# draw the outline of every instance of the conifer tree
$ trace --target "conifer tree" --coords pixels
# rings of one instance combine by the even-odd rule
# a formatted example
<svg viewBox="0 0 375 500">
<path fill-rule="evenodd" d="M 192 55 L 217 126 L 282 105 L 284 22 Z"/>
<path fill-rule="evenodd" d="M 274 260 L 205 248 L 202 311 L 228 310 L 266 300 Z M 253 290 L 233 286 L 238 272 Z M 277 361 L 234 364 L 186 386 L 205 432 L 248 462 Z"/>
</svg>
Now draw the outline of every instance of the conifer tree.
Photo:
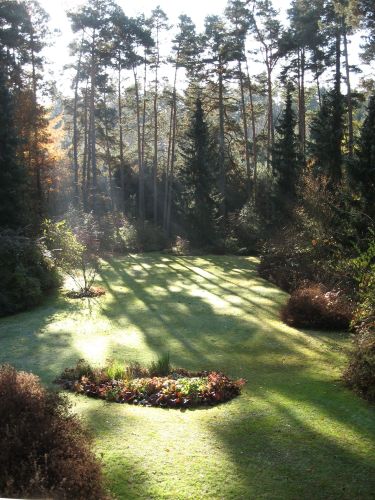
<svg viewBox="0 0 375 500">
<path fill-rule="evenodd" d="M 205 118 L 201 98 L 196 98 L 195 108 L 191 118 L 190 125 L 180 146 L 183 163 L 179 176 L 181 195 L 181 208 L 182 216 L 188 227 L 189 235 L 196 244 L 206 244 L 211 242 L 214 235 L 214 213 L 215 209 L 214 196 L 214 159 L 213 148 L 208 127 Z"/>
<path fill-rule="evenodd" d="M 17 228 L 25 223 L 24 190 L 26 172 L 19 163 L 17 159 L 17 148 L 18 140 L 14 125 L 13 112 L 13 108 L 10 95 L 4 81 L 4 76 L 0 71 L 0 228 Z"/>
<path fill-rule="evenodd" d="M 351 170 L 352 177 L 358 187 L 363 199 L 366 213 L 374 218 L 375 214 L 374 204 L 375 186 L 375 94 L 370 97 L 367 114 L 362 126 L 357 157 Z"/>
<path fill-rule="evenodd" d="M 341 145 L 343 134 L 343 103 L 341 95 L 336 88 L 324 94 L 321 107 L 311 124 L 311 139 L 310 150 L 314 160 L 316 173 L 324 175 L 328 178 L 329 185 L 332 189 L 342 180 L 342 158 Z"/>
<path fill-rule="evenodd" d="M 283 112 L 280 120 L 276 128 L 278 138 L 275 143 L 273 154 L 273 171 L 277 181 L 277 196 L 282 204 L 289 203 L 295 201 L 296 195 L 296 186 L 300 171 L 300 167 L 301 159 L 298 153 L 299 146 L 297 136 L 295 132 L 295 128 L 297 122 L 295 114 L 292 108 L 292 88 L 288 84 L 285 104 L 285 108 Z"/>
</svg>

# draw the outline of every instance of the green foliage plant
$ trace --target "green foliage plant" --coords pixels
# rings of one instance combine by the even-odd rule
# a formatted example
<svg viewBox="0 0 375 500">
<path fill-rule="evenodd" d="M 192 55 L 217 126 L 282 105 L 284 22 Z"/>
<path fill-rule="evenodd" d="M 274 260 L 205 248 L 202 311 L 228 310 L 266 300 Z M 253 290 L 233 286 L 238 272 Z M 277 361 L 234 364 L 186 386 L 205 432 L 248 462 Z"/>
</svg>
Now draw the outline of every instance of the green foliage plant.
<svg viewBox="0 0 375 500">
<path fill-rule="evenodd" d="M 127 374 L 126 368 L 124 364 L 117 361 L 111 360 L 107 368 L 106 369 L 108 376 L 111 380 L 123 380 L 126 376 L 126 372 Z"/>
<path fill-rule="evenodd" d="M 84 294 L 89 294 L 96 277 L 100 266 L 98 251 L 98 241 L 95 236 L 95 225 L 88 214 L 85 214 L 80 225 L 73 230 L 66 220 L 55 222 L 48 219 L 43 222 L 43 229 L 44 241 L 54 257 L 56 264 L 63 273 L 71 278 L 78 289 Z"/>
<path fill-rule="evenodd" d="M 151 376 L 164 376 L 168 375 L 171 371 L 170 354 L 168 351 L 167 353 L 163 354 L 151 363 L 149 367 L 149 371 Z"/>
<path fill-rule="evenodd" d="M 0 274 L 1 280 L 0 303 L 0 316 L 17 312 L 34 306 L 40 303 L 44 295 L 49 291 L 59 285 L 59 278 L 55 268 L 53 260 L 43 243 L 21 235 L 11 230 L 0 232 Z"/>
<path fill-rule="evenodd" d="M 358 282 L 358 288 L 359 301 L 352 325 L 355 332 L 353 339 L 353 346 L 349 356 L 349 362 L 343 374 L 343 378 L 347 385 L 359 393 L 368 400 L 375 401 L 375 239 L 373 235 L 369 242 L 368 248 L 351 261 L 353 272 Z"/>
</svg>

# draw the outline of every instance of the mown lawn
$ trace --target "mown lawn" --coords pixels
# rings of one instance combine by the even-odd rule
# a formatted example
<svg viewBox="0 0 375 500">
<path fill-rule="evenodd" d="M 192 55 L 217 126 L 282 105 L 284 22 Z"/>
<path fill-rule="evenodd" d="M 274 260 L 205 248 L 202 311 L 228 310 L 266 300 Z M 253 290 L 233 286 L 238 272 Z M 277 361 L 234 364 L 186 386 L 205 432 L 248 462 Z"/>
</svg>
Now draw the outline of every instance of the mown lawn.
<svg viewBox="0 0 375 500">
<path fill-rule="evenodd" d="M 248 381 L 241 397 L 215 408 L 181 411 L 113 404 L 71 395 L 74 407 L 95 433 L 97 454 L 102 457 L 110 490 L 116 498 L 231 499 L 271 498 L 276 499 L 375 499 L 375 409 L 341 386 L 339 379 L 349 342 L 347 334 L 300 331 L 287 327 L 279 321 L 278 312 L 287 297 L 283 292 L 258 277 L 256 273 L 256 259 L 224 256 L 182 257 L 150 254 L 125 257 L 104 262 L 99 282 L 107 289 L 107 295 L 96 300 L 76 301 L 61 296 L 53 297 L 42 307 L 0 321 L 0 360 L 40 375 L 44 383 L 50 384 L 63 368 L 83 357 L 94 363 L 103 363 L 107 358 L 148 363 L 158 354 L 169 351 L 174 364 L 191 369 L 218 369 L 234 377 L 245 377 Z"/>
</svg>

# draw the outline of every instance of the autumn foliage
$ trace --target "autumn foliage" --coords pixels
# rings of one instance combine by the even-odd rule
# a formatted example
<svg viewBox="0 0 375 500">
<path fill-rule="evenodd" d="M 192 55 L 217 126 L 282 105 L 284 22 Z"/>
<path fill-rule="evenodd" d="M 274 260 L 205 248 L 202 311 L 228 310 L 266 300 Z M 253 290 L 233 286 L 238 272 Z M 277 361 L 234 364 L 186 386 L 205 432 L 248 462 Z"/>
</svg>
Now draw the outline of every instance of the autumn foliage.
<svg viewBox="0 0 375 500">
<path fill-rule="evenodd" d="M 348 330 L 353 313 L 353 309 L 351 303 L 337 291 L 333 291 L 321 284 L 308 284 L 299 288 L 293 292 L 287 304 L 282 310 L 282 319 L 290 326 L 321 329 L 344 330 Z"/>
<path fill-rule="evenodd" d="M 101 467 L 90 448 L 91 440 L 76 417 L 70 413 L 66 400 L 58 394 L 46 391 L 41 385 L 38 376 L 24 372 L 17 372 L 15 368 L 5 364 L 0 370 L 0 496 L 16 498 L 93 499 L 106 499 L 102 481 Z"/>
</svg>

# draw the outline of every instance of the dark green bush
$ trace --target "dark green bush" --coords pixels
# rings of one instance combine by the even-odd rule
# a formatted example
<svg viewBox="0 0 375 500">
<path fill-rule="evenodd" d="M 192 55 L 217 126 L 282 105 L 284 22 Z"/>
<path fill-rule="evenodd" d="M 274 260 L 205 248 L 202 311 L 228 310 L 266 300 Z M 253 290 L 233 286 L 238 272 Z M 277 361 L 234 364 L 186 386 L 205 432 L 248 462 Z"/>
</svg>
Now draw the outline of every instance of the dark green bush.
<svg viewBox="0 0 375 500">
<path fill-rule="evenodd" d="M 90 449 L 91 440 L 76 417 L 70 413 L 66 399 L 56 393 L 48 392 L 42 387 L 38 378 L 34 374 L 16 371 L 12 366 L 4 365 L 0 369 L 0 496 L 15 498 L 44 498 L 85 500 L 90 499 L 97 500 L 106 498 L 103 485 L 100 465 Z"/>
<path fill-rule="evenodd" d="M 138 242 L 140 250 L 144 252 L 160 251 L 168 247 L 168 240 L 163 231 L 160 227 L 153 224 L 147 221 L 145 221 L 143 225 L 138 225 L 137 230 Z"/>
<path fill-rule="evenodd" d="M 43 244 L 11 231 L 4 231 L 0 233 L 0 278 L 1 282 L 0 303 L 0 316 L 17 312 L 37 305 L 41 300 L 45 292 L 58 286 L 59 282 L 58 274 L 54 267 L 53 262 Z"/>
<path fill-rule="evenodd" d="M 373 233 L 366 250 L 360 253 L 358 257 L 352 260 L 349 264 L 358 283 L 358 292 L 359 300 L 358 305 L 353 322 L 353 328 L 356 333 L 354 337 L 353 348 L 350 354 L 348 366 L 344 372 L 343 378 L 347 385 L 367 399 L 375 402 L 375 241 Z"/>
<path fill-rule="evenodd" d="M 371 401 L 375 401 L 375 316 L 369 316 L 365 322 L 360 323 L 357 328 L 357 332 L 354 338 L 353 348 L 349 356 L 349 362 L 343 374 L 343 379 L 347 386 L 351 388 L 365 398 Z"/>
</svg>

